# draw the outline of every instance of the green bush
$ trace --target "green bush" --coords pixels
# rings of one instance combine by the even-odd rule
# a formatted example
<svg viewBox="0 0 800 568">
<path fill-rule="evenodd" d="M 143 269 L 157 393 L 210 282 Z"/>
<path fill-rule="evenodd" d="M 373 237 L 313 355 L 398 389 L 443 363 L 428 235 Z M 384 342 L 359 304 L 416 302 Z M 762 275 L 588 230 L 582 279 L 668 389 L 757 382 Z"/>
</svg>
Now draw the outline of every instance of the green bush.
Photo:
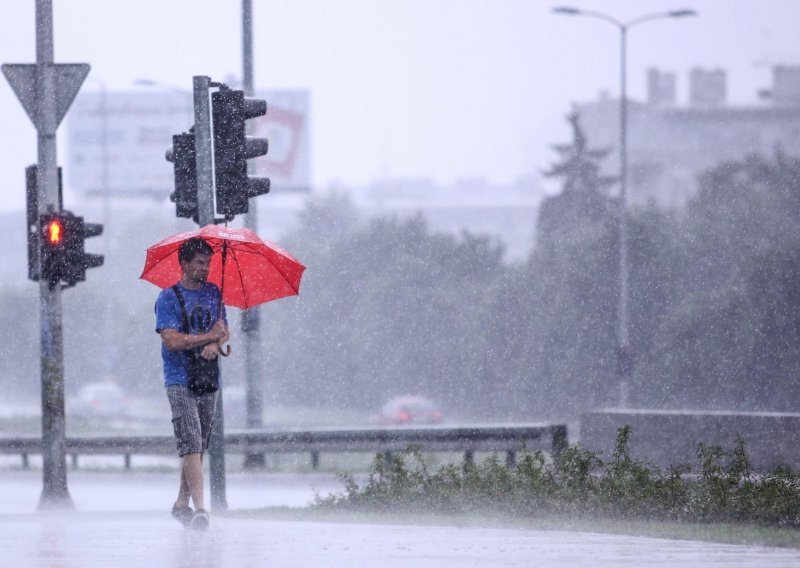
<svg viewBox="0 0 800 568">
<path fill-rule="evenodd" d="M 419 447 L 411 447 L 399 454 L 378 454 L 372 464 L 366 481 L 360 486 L 351 475 L 344 475 L 345 489 L 343 494 L 317 499 L 316 507 L 404 512 L 459 513 L 490 512 L 521 516 L 556 514 L 562 515 L 706 522 L 735 522 L 800 527 L 800 475 L 784 467 L 760 478 L 752 474 L 744 441 L 740 437 L 729 452 L 718 446 L 699 446 L 700 475 L 688 476 L 688 466 L 671 467 L 665 471 L 631 457 L 629 443 L 632 428 L 626 426 L 619 429 L 613 454 L 608 461 L 576 444 L 569 445 L 554 461 L 540 451 L 524 451 L 515 465 L 509 467 L 494 454 L 480 463 L 465 461 L 462 465 L 448 464 L 431 473 Z"/>
</svg>

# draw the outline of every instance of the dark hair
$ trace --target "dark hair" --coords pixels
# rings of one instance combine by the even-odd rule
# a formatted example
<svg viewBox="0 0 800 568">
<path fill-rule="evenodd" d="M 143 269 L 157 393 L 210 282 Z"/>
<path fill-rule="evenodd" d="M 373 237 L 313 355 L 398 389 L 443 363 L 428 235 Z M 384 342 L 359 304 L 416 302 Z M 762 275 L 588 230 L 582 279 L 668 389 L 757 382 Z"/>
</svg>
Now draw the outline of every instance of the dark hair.
<svg viewBox="0 0 800 568">
<path fill-rule="evenodd" d="M 190 262 L 196 254 L 213 255 L 213 248 L 204 240 L 197 237 L 193 237 L 183 242 L 178 249 L 178 259 L 181 264 Z"/>
</svg>

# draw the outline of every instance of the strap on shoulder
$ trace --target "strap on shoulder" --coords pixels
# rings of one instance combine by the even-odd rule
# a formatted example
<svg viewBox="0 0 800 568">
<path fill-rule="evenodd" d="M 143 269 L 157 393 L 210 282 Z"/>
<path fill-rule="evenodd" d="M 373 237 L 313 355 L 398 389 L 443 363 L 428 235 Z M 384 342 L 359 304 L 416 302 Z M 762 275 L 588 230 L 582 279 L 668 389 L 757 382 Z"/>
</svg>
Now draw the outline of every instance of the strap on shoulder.
<svg viewBox="0 0 800 568">
<path fill-rule="evenodd" d="M 181 332 L 187 334 L 189 333 L 188 316 L 184 299 L 179 289 L 178 284 L 176 284 L 171 287 L 175 294 L 178 300 L 180 306 L 181 312 Z"/>
</svg>

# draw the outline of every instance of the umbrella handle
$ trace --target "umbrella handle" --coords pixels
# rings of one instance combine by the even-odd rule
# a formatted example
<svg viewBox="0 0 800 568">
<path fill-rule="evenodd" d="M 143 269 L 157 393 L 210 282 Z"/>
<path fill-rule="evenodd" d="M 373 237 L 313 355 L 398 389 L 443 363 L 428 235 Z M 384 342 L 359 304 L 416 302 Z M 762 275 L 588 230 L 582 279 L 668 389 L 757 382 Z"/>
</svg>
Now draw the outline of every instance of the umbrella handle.
<svg viewBox="0 0 800 568">
<path fill-rule="evenodd" d="M 225 357 L 231 356 L 230 355 L 232 351 L 230 345 L 225 345 L 224 348 L 221 345 L 219 348 L 219 354 Z"/>
</svg>

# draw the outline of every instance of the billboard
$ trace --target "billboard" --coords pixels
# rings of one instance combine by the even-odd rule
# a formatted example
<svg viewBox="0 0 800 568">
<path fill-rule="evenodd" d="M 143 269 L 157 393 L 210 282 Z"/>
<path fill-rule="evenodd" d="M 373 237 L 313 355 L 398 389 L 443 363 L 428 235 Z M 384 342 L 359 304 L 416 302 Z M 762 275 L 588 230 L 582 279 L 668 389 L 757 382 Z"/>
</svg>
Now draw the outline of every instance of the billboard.
<svg viewBox="0 0 800 568">
<path fill-rule="evenodd" d="M 72 191 L 92 196 L 107 192 L 111 196 L 165 198 L 173 189 L 173 165 L 165 160 L 165 151 L 172 145 L 172 135 L 187 131 L 193 125 L 193 101 L 191 92 L 109 92 L 80 93 L 70 110 L 67 120 L 67 185 Z M 271 178 L 271 193 L 310 191 L 310 97 L 308 91 L 294 90 L 258 91 L 258 98 L 267 99 L 268 115 L 251 120 L 256 131 L 252 135 L 269 138 L 268 156 L 254 159 L 255 173 Z"/>
</svg>

